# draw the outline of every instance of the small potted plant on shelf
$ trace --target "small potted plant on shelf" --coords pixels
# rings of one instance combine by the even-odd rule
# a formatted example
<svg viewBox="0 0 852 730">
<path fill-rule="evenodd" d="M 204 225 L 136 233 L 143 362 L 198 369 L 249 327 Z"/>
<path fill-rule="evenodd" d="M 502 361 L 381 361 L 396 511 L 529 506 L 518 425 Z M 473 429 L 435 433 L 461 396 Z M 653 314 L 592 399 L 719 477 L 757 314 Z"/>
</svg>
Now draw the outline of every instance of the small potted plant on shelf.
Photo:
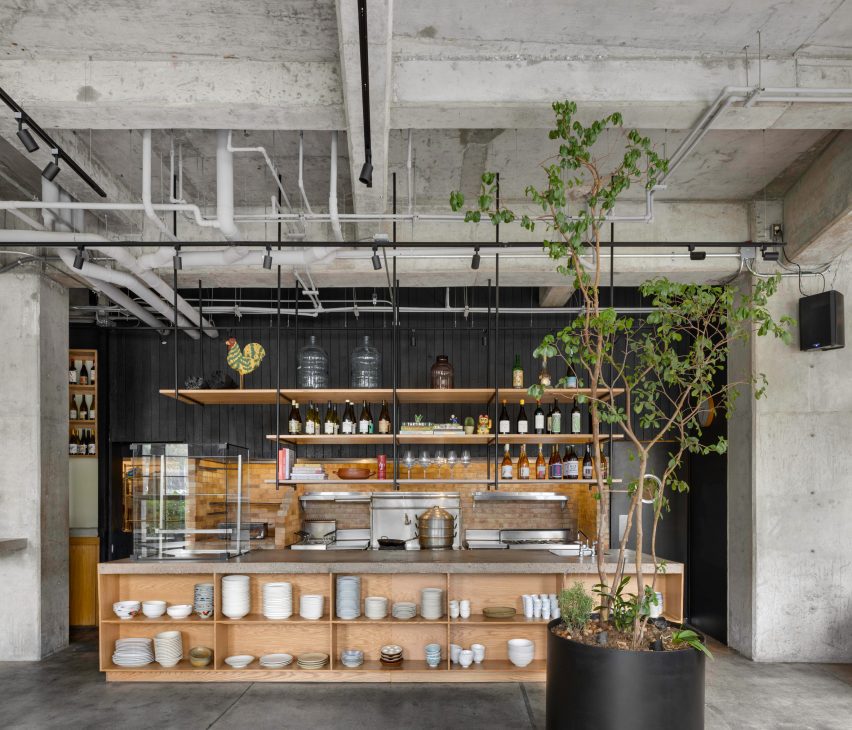
<svg viewBox="0 0 852 730">
<path fill-rule="evenodd" d="M 597 500 L 597 612 L 591 613 L 591 597 L 578 585 L 562 594 L 562 617 L 549 623 L 547 661 L 547 728 L 653 727 L 686 729 L 703 727 L 705 646 L 697 632 L 652 616 L 657 602 L 657 580 L 666 570 L 656 551 L 657 525 L 669 506 L 669 494 L 688 491 L 679 469 L 686 454 L 726 453 L 725 438 L 710 442 L 702 435 L 701 418 L 708 401 L 729 416 L 740 383 L 721 379 L 731 350 L 754 334 L 789 339 L 790 318 L 773 319 L 767 305 L 779 279 L 756 280 L 736 290 L 727 284 L 681 283 L 658 277 L 638 287 L 653 311 L 643 318 L 628 316 L 602 302 L 603 232 L 619 198 L 632 186 L 641 185 L 648 196 L 668 170 L 668 161 L 656 153 L 649 138 L 634 130 L 623 130 L 621 114 L 614 113 L 586 125 L 577 119 L 574 102 L 554 102 L 555 125 L 548 136 L 558 144 L 554 156 L 542 163 L 546 184 L 525 187 L 533 209 L 520 215 L 496 204 L 496 174 L 484 172 L 475 208 L 466 210 L 465 220 L 479 222 L 485 216 L 494 224 L 518 222 L 529 231 L 544 227 L 543 247 L 580 296 L 580 312 L 558 331 L 545 336 L 533 356 L 563 359 L 576 383 L 563 376 L 553 387 L 581 387 L 590 412 L 594 495 Z M 639 469 L 628 485 L 627 526 L 614 551 L 608 551 L 612 478 L 603 466 L 604 427 L 610 425 L 628 441 Z M 663 475 L 650 480 L 648 457 L 654 448 L 667 448 L 669 457 Z M 743 382 L 755 383 L 754 396 L 761 397 L 765 388 L 764 376 L 751 374 Z M 461 192 L 453 192 L 449 198 L 453 211 L 465 207 Z M 652 510 L 650 536 L 643 534 L 643 510 Z M 602 141 L 609 154 L 598 158 L 595 146 Z M 535 384 L 528 391 L 540 399 L 544 388 Z M 621 145 L 613 163 L 611 150 Z"/>
<path fill-rule="evenodd" d="M 473 417 L 467 416 L 464 420 L 464 431 L 466 435 L 474 435 L 475 423 Z"/>
</svg>

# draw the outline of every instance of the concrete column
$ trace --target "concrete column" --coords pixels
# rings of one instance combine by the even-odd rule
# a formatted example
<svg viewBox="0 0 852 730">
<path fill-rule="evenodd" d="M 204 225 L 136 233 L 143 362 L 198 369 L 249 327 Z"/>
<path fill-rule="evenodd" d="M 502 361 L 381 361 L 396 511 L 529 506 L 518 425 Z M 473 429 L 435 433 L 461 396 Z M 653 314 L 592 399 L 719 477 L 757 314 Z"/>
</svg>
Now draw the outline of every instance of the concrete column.
<svg viewBox="0 0 852 730">
<path fill-rule="evenodd" d="M 800 352 L 796 332 L 790 346 L 770 338 L 757 338 L 730 358 L 729 377 L 739 379 L 751 369 L 767 374 L 769 385 L 766 397 L 756 401 L 744 388 L 729 426 L 728 486 L 729 578 L 729 642 L 732 647 L 758 661 L 849 662 L 852 658 L 852 635 L 848 630 L 852 607 L 852 565 L 849 554 L 852 514 L 852 379 L 848 376 L 852 355 L 850 348 L 820 352 Z M 774 316 L 797 316 L 798 281 L 792 277 L 785 279 L 771 304 Z M 847 303 L 852 300 L 852 264 L 847 258 L 826 274 L 827 283 L 843 293 Z M 806 294 L 822 290 L 820 279 L 803 279 Z M 852 318 L 846 315 L 846 339 L 852 344 Z"/>
<path fill-rule="evenodd" d="M 3 345 L 4 378 L 0 379 L 0 438 L 4 453 L 0 462 L 0 537 L 26 537 L 27 547 L 21 551 L 0 555 L 0 584 L 3 588 L 3 599 L 0 603 L 0 660 L 37 660 L 68 645 L 68 478 L 67 434 L 68 392 L 67 382 L 68 308 L 67 290 L 36 273 L 8 273 L 0 275 L 0 329 Z"/>
</svg>

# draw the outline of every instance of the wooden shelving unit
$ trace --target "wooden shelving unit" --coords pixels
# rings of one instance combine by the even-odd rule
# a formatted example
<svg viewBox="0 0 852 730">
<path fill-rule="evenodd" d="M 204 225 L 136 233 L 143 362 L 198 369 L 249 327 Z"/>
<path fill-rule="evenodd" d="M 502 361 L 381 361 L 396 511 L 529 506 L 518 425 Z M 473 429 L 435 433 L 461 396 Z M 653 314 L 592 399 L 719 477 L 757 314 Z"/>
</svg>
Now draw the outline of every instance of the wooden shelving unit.
<svg viewBox="0 0 852 730">
<path fill-rule="evenodd" d="M 81 437 L 84 431 L 91 431 L 95 447 L 95 453 L 77 454 L 69 454 L 69 458 L 80 459 L 88 458 L 97 460 L 98 430 L 98 422 L 97 415 L 99 408 L 97 393 L 97 380 L 99 373 L 97 351 L 88 349 L 70 349 L 68 353 L 69 364 L 79 360 L 84 364 L 91 362 L 95 369 L 95 384 L 89 384 L 69 383 L 69 415 L 70 413 L 70 399 L 78 400 L 78 407 L 85 401 L 88 407 L 94 409 L 95 418 L 83 419 L 68 419 L 68 440 L 75 431 Z"/>
</svg>

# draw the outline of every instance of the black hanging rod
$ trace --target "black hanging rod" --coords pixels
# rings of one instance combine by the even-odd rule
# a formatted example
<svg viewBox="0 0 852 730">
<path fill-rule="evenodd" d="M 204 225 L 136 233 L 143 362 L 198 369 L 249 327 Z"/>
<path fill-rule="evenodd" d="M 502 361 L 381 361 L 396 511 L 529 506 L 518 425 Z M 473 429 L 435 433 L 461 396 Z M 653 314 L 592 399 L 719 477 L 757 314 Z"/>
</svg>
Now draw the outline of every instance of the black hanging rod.
<svg viewBox="0 0 852 730">
<path fill-rule="evenodd" d="M 79 164 L 66 153 L 41 126 L 36 123 L 29 114 L 0 87 L 0 99 L 14 112 L 20 115 L 20 120 L 27 125 L 30 130 L 42 139 L 52 152 L 56 150 L 55 156 L 63 161 L 93 190 L 101 197 L 107 197 L 106 192 L 81 168 Z"/>
</svg>

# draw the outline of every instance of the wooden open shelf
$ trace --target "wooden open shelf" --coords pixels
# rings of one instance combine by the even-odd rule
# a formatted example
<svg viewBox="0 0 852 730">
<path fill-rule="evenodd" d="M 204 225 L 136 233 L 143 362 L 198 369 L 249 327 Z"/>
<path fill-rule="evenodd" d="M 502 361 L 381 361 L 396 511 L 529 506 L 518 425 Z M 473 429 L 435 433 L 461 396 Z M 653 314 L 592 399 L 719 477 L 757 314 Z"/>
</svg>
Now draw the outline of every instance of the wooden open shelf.
<svg viewBox="0 0 852 730">
<path fill-rule="evenodd" d="M 556 400 L 560 404 L 572 403 L 578 395 L 589 396 L 591 391 L 587 388 L 546 388 L 541 399 L 543 406 Z M 499 389 L 499 403 L 505 400 L 510 404 L 517 404 L 523 399 L 526 404 L 535 403 L 535 399 L 528 393 L 527 388 L 521 389 L 507 388 Z M 599 388 L 599 399 L 608 400 L 613 396 L 618 396 L 624 393 L 624 388 L 609 389 Z"/>
<path fill-rule="evenodd" d="M 327 445 L 377 445 L 392 444 L 394 435 L 388 434 L 308 435 L 303 434 L 295 435 L 285 434 L 277 435 L 271 434 L 266 436 L 267 440 L 278 441 L 283 443 L 300 444 Z"/>
<path fill-rule="evenodd" d="M 493 442 L 494 438 L 494 434 L 474 434 L 470 435 L 462 434 L 433 434 L 403 433 L 397 435 L 397 441 L 401 444 L 436 444 L 481 445 Z"/>
<path fill-rule="evenodd" d="M 536 434 L 506 434 L 500 435 L 499 439 L 500 443 L 507 444 L 565 444 L 570 443 L 574 444 L 591 443 L 593 438 L 592 434 Z M 622 434 L 613 434 L 613 440 L 619 440 L 624 439 Z M 609 436 L 606 434 L 601 434 L 601 440 L 608 440 Z"/>
<path fill-rule="evenodd" d="M 485 405 L 491 402 L 495 395 L 495 390 L 491 388 L 465 388 L 443 389 L 418 389 L 405 388 L 397 390 L 397 399 L 400 404 L 479 404 Z"/>
</svg>

